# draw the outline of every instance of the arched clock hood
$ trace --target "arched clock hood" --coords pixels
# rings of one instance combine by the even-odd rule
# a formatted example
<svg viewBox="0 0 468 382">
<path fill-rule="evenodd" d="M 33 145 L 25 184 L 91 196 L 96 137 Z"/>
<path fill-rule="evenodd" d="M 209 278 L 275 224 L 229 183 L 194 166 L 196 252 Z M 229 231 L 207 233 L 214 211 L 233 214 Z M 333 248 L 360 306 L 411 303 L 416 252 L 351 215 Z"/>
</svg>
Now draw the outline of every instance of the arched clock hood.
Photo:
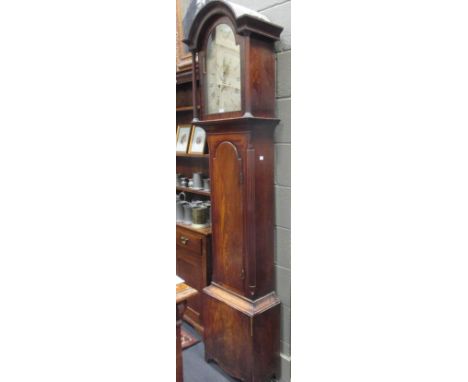
<svg viewBox="0 0 468 382">
<path fill-rule="evenodd" d="M 270 22 L 268 18 L 257 12 L 229 1 L 215 0 L 192 0 L 189 6 L 186 17 L 184 20 L 184 34 L 186 37 L 183 41 L 191 51 L 196 51 L 200 49 L 200 36 L 202 36 L 209 25 L 211 20 L 223 16 L 229 17 L 235 27 L 238 34 L 254 34 L 269 40 L 278 41 L 283 28 L 275 24 Z"/>
</svg>

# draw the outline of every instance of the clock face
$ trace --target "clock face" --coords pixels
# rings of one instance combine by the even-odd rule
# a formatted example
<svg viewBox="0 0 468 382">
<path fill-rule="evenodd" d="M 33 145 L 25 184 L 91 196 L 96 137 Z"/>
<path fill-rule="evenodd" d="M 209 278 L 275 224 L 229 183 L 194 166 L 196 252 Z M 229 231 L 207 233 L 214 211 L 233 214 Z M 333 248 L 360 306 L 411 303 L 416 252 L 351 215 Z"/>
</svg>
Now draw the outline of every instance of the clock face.
<svg viewBox="0 0 468 382">
<path fill-rule="evenodd" d="M 209 37 L 206 52 L 205 98 L 206 102 L 206 107 L 205 112 L 208 114 L 229 112 L 241 110 L 241 92 L 240 47 L 236 43 L 233 31 L 229 25 L 225 24 L 218 24 Z"/>
</svg>

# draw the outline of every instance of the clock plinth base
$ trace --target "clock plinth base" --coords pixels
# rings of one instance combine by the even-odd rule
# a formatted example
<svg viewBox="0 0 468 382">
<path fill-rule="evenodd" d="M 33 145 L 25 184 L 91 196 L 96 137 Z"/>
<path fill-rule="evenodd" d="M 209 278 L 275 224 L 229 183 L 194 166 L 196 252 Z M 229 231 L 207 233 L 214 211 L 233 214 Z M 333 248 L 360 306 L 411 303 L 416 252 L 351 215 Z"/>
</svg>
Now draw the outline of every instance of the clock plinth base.
<svg viewBox="0 0 468 382">
<path fill-rule="evenodd" d="M 210 287 L 205 288 L 203 297 L 205 357 L 206 361 L 213 360 L 225 371 L 232 376 L 246 382 L 269 382 L 272 377 L 279 377 L 280 327 L 280 301 L 274 292 L 264 296 L 254 301 L 237 295 L 213 283 Z"/>
</svg>

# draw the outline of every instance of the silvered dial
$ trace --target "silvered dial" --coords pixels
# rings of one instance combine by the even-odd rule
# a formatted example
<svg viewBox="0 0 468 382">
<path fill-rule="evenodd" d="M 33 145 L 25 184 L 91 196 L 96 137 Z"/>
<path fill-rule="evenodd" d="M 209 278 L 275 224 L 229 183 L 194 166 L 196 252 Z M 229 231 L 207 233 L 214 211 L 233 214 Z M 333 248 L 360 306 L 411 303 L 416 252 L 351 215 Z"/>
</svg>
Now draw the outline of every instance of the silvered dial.
<svg viewBox="0 0 468 382">
<path fill-rule="evenodd" d="M 229 112 L 241 110 L 241 92 L 240 69 L 240 48 L 236 43 L 233 31 L 227 24 L 218 24 L 210 36 L 208 42 L 206 53 L 206 72 L 205 87 L 206 113 L 208 114 Z"/>
</svg>

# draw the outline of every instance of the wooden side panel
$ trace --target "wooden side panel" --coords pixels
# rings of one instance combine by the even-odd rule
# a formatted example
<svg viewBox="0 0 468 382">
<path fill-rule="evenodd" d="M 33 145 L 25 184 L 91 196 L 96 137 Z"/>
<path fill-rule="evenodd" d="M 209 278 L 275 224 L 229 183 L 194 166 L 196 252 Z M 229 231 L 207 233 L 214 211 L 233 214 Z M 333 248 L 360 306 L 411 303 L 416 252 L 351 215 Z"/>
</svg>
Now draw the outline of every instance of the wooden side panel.
<svg viewBox="0 0 468 382">
<path fill-rule="evenodd" d="M 231 140 L 227 139 L 216 143 L 216 147 L 212 155 L 212 162 L 211 175 L 217 181 L 212 184 L 212 202 L 213 208 L 212 212 L 213 228 L 213 250 L 215 254 L 213 266 L 213 280 L 239 293 L 244 293 L 245 267 L 244 261 L 245 255 L 244 221 L 245 217 L 245 201 L 243 184 L 244 180 L 242 151 Z"/>
<path fill-rule="evenodd" d="M 274 290 L 274 183 L 274 147 L 272 143 L 271 134 L 270 130 L 257 130 L 255 140 L 256 157 L 255 160 L 255 192 L 256 202 L 254 227 L 256 240 L 255 255 L 257 263 L 256 272 L 257 287 L 255 291 L 255 298 L 262 296 Z M 258 208 L 257 203 L 261 203 L 262 207 Z"/>
<path fill-rule="evenodd" d="M 216 290 L 217 286 L 211 286 L 204 289 L 203 302 L 205 317 L 205 330 L 204 334 L 205 352 L 205 357 L 207 361 L 213 360 L 230 375 L 245 382 L 270 382 L 273 376 L 279 377 L 280 323 L 280 304 L 275 302 L 264 310 L 254 313 L 254 307 L 253 302 L 246 311 L 238 306 L 232 305 L 232 300 Z"/>
<path fill-rule="evenodd" d="M 255 182 L 256 178 L 255 163 L 255 149 L 251 147 L 248 148 L 246 153 L 245 178 L 246 202 L 246 219 L 244 228 L 247 251 L 246 252 L 246 275 L 247 297 L 252 298 L 255 296 L 257 285 L 257 279 L 256 270 L 257 266 L 256 243 L 256 230 L 255 217 L 256 213 L 255 208 Z"/>
<path fill-rule="evenodd" d="M 247 58 L 250 69 L 250 79 L 246 91 L 250 92 L 251 106 L 251 111 L 254 116 L 273 116 L 275 112 L 276 70 L 276 66 L 275 57 L 273 49 L 273 43 L 255 39 L 250 39 L 249 50 Z"/>
<path fill-rule="evenodd" d="M 273 375 L 279 380 L 280 373 L 280 304 L 254 318 L 254 342 L 253 346 L 254 350 L 254 366 L 252 370 L 253 376 L 252 381 L 257 382 L 270 381 Z"/>
<path fill-rule="evenodd" d="M 250 319 L 240 312 L 233 309 L 229 306 L 205 294 L 203 297 L 204 311 L 206 312 L 204 337 L 205 351 L 205 359 L 208 361 L 213 360 L 230 375 L 243 381 L 249 381 L 251 376 L 252 352 L 252 339 L 250 331 Z"/>
</svg>

